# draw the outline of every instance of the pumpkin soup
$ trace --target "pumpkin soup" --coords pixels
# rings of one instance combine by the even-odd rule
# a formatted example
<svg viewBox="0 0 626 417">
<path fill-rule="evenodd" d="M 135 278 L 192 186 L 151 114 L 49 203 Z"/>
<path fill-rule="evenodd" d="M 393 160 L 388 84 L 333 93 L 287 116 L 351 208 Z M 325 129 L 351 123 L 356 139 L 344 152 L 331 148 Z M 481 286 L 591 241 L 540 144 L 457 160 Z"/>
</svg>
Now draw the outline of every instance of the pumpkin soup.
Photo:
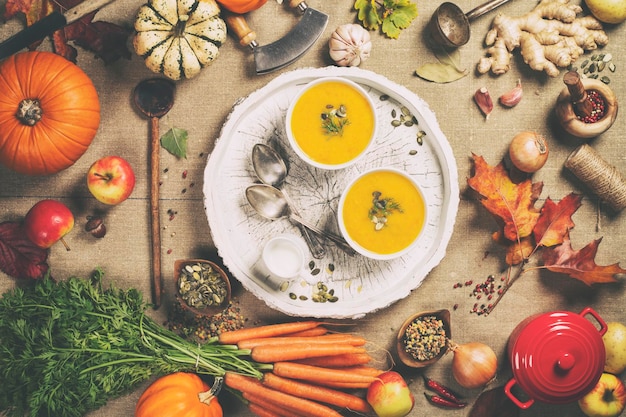
<svg viewBox="0 0 626 417">
<path fill-rule="evenodd" d="M 366 93 L 355 84 L 347 80 L 333 78 L 314 82 L 297 97 L 287 117 L 292 140 L 304 155 L 314 162 L 323 165 L 342 165 L 354 160 L 365 151 L 373 138 L 375 127 L 375 118 L 373 106 Z"/>
<path fill-rule="evenodd" d="M 378 255 L 388 255 L 402 252 L 414 243 L 424 226 L 426 210 L 423 197 L 412 180 L 402 173 L 391 169 L 384 169 L 369 172 L 358 178 L 348 189 L 342 198 L 341 221 L 349 238 L 366 250 Z"/>
</svg>

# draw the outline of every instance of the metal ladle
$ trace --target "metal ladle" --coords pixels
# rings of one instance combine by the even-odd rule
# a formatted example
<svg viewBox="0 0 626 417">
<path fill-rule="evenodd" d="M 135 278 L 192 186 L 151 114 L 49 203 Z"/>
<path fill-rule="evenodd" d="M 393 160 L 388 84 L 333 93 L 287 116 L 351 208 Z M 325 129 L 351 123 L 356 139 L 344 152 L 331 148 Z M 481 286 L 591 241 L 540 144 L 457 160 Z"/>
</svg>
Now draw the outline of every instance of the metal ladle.
<svg viewBox="0 0 626 417">
<path fill-rule="evenodd" d="M 252 162 L 254 170 L 258 178 L 265 184 L 278 188 L 284 181 L 288 173 L 286 165 L 284 161 L 281 157 L 274 149 L 267 145 L 259 143 L 254 145 L 252 152 Z M 308 229 L 301 225 L 299 225 L 302 234 L 306 242 L 313 257 L 320 260 L 325 254 L 325 249 L 316 236 L 311 233 Z M 285 197 L 287 199 L 292 211 L 299 216 L 297 211 L 284 190 L 282 190 Z"/>
<path fill-rule="evenodd" d="M 444 2 L 437 8 L 432 16 L 428 26 L 432 40 L 439 45 L 448 48 L 456 48 L 466 44 L 470 38 L 470 22 L 505 3 L 511 0 L 491 0 L 469 11 L 466 15 L 456 4 L 449 2 Z"/>
<path fill-rule="evenodd" d="M 302 225 L 311 231 L 332 241 L 348 254 L 352 256 L 356 254 L 356 251 L 352 249 L 342 237 L 328 231 L 321 229 L 298 216 L 291 210 L 285 197 L 280 190 L 272 186 L 265 184 L 255 184 L 247 188 L 245 192 L 247 200 L 257 213 L 266 218 L 273 220 L 285 217 Z"/>
<path fill-rule="evenodd" d="M 174 99 L 175 86 L 172 81 L 162 78 L 152 78 L 141 81 L 135 88 L 133 94 L 134 103 L 140 111 L 150 119 L 150 142 L 149 146 L 150 162 L 150 211 L 151 223 L 152 269 L 153 289 L 152 300 L 155 309 L 160 306 L 162 289 L 160 224 L 159 201 L 159 149 L 159 141 L 160 137 L 159 130 L 159 119 L 169 112 L 173 105 Z"/>
</svg>

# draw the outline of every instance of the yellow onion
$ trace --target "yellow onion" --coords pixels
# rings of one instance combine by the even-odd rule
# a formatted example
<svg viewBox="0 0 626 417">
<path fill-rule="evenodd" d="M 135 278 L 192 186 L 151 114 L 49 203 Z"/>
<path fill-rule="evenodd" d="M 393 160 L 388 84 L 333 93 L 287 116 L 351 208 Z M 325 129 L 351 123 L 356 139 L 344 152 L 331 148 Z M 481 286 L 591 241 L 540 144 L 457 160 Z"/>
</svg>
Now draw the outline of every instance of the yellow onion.
<svg viewBox="0 0 626 417">
<path fill-rule="evenodd" d="M 495 378 L 497 369 L 497 357 L 494 351 L 488 345 L 478 342 L 472 342 L 459 345 L 452 343 L 450 347 L 453 353 L 452 368 L 453 375 L 458 384 L 465 388 L 478 388 L 484 386 Z"/>
<path fill-rule="evenodd" d="M 509 146 L 509 156 L 513 165 L 522 172 L 529 173 L 533 173 L 539 170 L 546 163 L 549 153 L 548 144 L 544 137 L 536 132 L 528 131 L 522 131 L 514 136 Z"/>
</svg>

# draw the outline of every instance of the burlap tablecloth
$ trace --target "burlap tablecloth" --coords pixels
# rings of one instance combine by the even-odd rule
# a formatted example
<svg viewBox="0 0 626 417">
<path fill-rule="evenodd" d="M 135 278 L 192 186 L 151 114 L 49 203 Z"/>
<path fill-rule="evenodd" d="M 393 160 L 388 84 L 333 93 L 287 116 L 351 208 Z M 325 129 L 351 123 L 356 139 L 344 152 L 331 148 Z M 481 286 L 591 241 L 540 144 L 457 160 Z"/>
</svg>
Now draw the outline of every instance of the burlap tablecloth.
<svg viewBox="0 0 626 417">
<path fill-rule="evenodd" d="M 468 191 L 466 180 L 471 174 L 471 153 L 482 155 L 493 166 L 503 157 L 515 132 L 532 129 L 548 137 L 551 152 L 547 164 L 533 179 L 545 183 L 540 202 L 547 197 L 558 200 L 573 191 L 584 194 L 583 205 L 573 217 L 576 226 L 570 233 L 575 250 L 602 236 L 596 262 L 602 265 L 619 262 L 625 267 L 626 225 L 623 213 L 616 213 L 602 205 L 590 190 L 562 166 L 566 158 L 581 142 L 569 139 L 554 122 L 554 104 L 563 86 L 561 77 L 552 78 L 529 70 L 516 51 L 510 71 L 503 76 L 478 75 L 472 70 L 485 52 L 483 40 L 496 11 L 472 22 L 470 43 L 460 49 L 462 64 L 471 70 L 469 76 L 449 84 L 433 84 L 415 76 L 416 67 L 436 60 L 424 41 L 425 25 L 440 2 L 417 1 L 419 15 L 396 41 L 372 31 L 372 57 L 361 66 L 410 89 L 429 104 L 453 149 L 458 169 L 461 200 L 454 230 L 445 258 L 408 297 L 353 323 L 353 330 L 376 342 L 379 348 L 392 350 L 398 327 L 408 315 L 416 311 L 446 308 L 451 310 L 453 339 L 459 342 L 479 341 L 489 344 L 499 354 L 500 366 L 496 383 L 502 385 L 512 376 L 505 351 L 508 337 L 515 326 L 529 315 L 559 309 L 578 312 L 590 304 L 606 321 L 625 320 L 623 304 L 626 297 L 622 283 L 589 287 L 576 280 L 541 270 L 528 271 L 512 288 L 487 318 L 468 313 L 476 300 L 468 296 L 469 290 L 453 289 L 455 282 L 482 281 L 490 274 L 500 274 L 504 267 L 502 250 L 490 238 L 497 225 Z M 53 198 L 66 202 L 76 214 L 76 228 L 66 239 L 73 249 L 67 253 L 61 245 L 52 247 L 48 263 L 57 278 L 73 275 L 86 276 L 97 266 L 104 268 L 107 278 L 124 287 L 136 287 L 150 297 L 150 267 L 148 149 L 148 121 L 135 110 L 130 93 L 140 80 L 153 76 L 138 55 L 106 66 L 79 47 L 78 63 L 94 81 L 102 105 L 102 123 L 93 144 L 77 163 L 61 173 L 47 177 L 26 177 L 0 167 L 0 220 L 19 220 L 38 199 Z M 332 31 L 340 24 L 356 22 L 353 1 L 310 0 L 309 4 L 331 16 L 323 36 L 306 55 L 291 66 L 260 77 L 254 74 L 251 52 L 231 38 L 221 47 L 219 58 L 194 79 L 178 82 L 174 107 L 161 121 L 162 132 L 174 126 L 189 130 L 188 157 L 180 160 L 161 150 L 162 181 L 161 192 L 162 247 L 165 294 L 162 308 L 149 313 L 162 320 L 172 300 L 174 260 L 187 257 L 218 259 L 205 214 L 202 189 L 204 168 L 233 104 L 284 72 L 299 68 L 330 66 L 327 43 Z M 93 161 L 107 154 L 124 155 L 136 169 L 137 185 L 130 199 L 116 207 L 102 207 L 90 196 L 85 184 L 85 173 Z M 271 0 L 265 6 L 247 16 L 262 45 L 282 37 L 300 17 Z M 625 117 L 619 115 L 613 128 L 589 143 L 605 160 L 626 174 Z M 508 110 L 498 105 L 486 121 L 472 100 L 474 90 L 485 85 L 496 98 L 521 80 L 525 96 L 517 107 Z M 248 326 L 289 319 L 244 290 L 234 280 L 234 295 Z M 610 41 L 603 51 L 612 53 L 617 70 L 611 74 L 611 86 L 620 100 L 626 91 L 624 50 L 626 39 L 623 26 L 606 26 Z M 119 0 L 99 12 L 96 18 L 130 26 L 142 0 Z M 110 403 L 90 416 L 130 416 L 141 389 Z M 419 372 L 406 372 L 417 401 L 411 416 L 426 416 L 440 413 L 426 402 Z M 556 406 L 537 404 L 521 414 L 527 416 L 583 416 L 575 404 Z M 105 238 L 97 241 L 82 230 L 88 215 L 105 210 L 108 232 Z M 429 376 L 455 387 L 450 370 L 450 354 L 426 371 Z M 499 11 L 515 16 L 529 11 L 536 2 L 519 0 L 501 6 Z M 225 404 L 227 416 L 249 416 L 245 407 L 236 402 Z M 2 39 L 20 28 L 19 23 L 11 21 L 0 27 Z M 0 290 L 15 286 L 15 280 L 0 273 Z M 478 5 L 478 1 L 460 0 L 458 4 L 465 12 Z M 466 397 L 474 400 L 480 390 L 464 390 Z M 469 413 L 465 410 L 445 412 L 460 416 Z M 168 209 L 176 213 L 170 220 Z"/>
</svg>

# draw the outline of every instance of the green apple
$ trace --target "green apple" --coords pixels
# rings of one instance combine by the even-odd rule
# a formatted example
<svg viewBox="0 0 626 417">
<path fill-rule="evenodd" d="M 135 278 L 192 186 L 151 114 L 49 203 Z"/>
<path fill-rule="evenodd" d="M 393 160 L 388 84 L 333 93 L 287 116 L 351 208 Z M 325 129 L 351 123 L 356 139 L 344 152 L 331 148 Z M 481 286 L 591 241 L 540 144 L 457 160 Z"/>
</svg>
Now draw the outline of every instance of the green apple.
<svg viewBox="0 0 626 417">
<path fill-rule="evenodd" d="M 621 414 L 625 407 L 626 403 L 626 389 L 620 378 L 613 374 L 607 373 L 603 373 L 594 388 L 582 398 L 578 401 L 578 405 L 585 415 L 592 417 L 615 417 Z"/>
<path fill-rule="evenodd" d="M 606 353 L 606 357 L 604 371 L 615 374 L 619 374 L 626 369 L 626 325 L 618 322 L 607 322 L 607 331 L 602 337 Z"/>
<path fill-rule="evenodd" d="M 388 371 L 381 374 L 372 382 L 368 388 L 366 396 L 367 401 L 372 407 L 378 417 L 404 417 L 411 411 L 414 405 L 414 397 L 403 377 L 398 373 L 394 371 Z"/>
<path fill-rule="evenodd" d="M 626 20 L 626 0 L 585 0 L 585 2 L 590 11 L 596 18 L 602 22 L 612 24 L 617 24 Z"/>
</svg>

